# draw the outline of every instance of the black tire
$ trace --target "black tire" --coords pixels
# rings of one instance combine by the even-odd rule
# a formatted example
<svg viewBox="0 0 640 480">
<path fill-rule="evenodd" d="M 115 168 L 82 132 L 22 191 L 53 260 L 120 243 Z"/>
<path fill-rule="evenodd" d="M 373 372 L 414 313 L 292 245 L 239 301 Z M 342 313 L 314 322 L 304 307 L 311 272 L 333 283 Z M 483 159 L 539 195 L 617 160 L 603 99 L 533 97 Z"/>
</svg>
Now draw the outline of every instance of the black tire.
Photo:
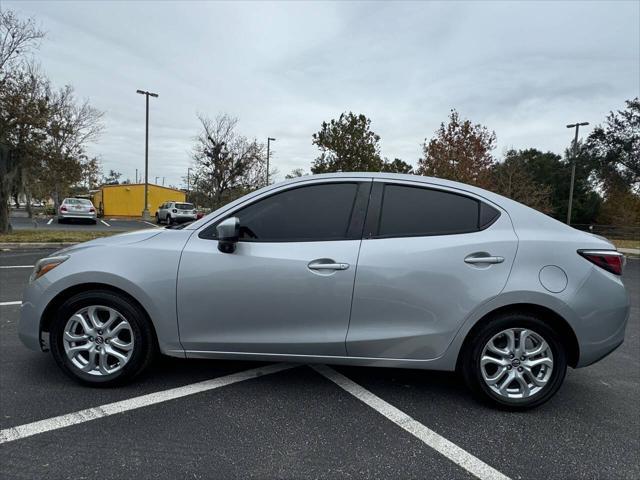
<svg viewBox="0 0 640 480">
<path fill-rule="evenodd" d="M 57 223 L 60 224 L 64 223 L 64 219 L 63 219 L 59 217 L 57 219 Z"/>
<path fill-rule="evenodd" d="M 159 224 L 161 223 L 159 216 L 159 215 L 157 212 L 155 216 L 156 218 L 156 223 Z"/>
<path fill-rule="evenodd" d="M 95 220 L 91 220 L 91 224 L 96 225 L 97 225 L 97 220 L 93 219 Z"/>
<path fill-rule="evenodd" d="M 167 214 L 166 221 L 167 225 L 173 225 L 173 220 L 170 214 Z"/>
<path fill-rule="evenodd" d="M 567 356 L 566 349 L 558 333 L 539 318 L 531 314 L 523 312 L 521 313 L 507 313 L 498 315 L 473 332 L 471 337 L 465 344 L 465 349 L 462 353 L 460 368 L 465 382 L 477 399 L 492 406 L 508 410 L 527 410 L 538 406 L 544 403 L 554 396 L 561 386 L 566 375 L 567 363 Z M 531 330 L 542 337 L 550 347 L 553 358 L 553 368 L 545 386 L 541 390 L 527 398 L 506 398 L 493 391 L 483 379 L 481 371 L 480 361 L 485 345 L 496 335 L 509 328 L 524 329 Z"/>
<path fill-rule="evenodd" d="M 50 329 L 50 348 L 56 362 L 66 374 L 75 380 L 85 385 L 100 387 L 108 387 L 122 384 L 132 379 L 143 371 L 152 360 L 157 350 L 156 340 L 149 321 L 144 311 L 134 302 L 125 296 L 106 290 L 93 290 L 74 295 L 63 303 L 57 310 Z M 92 305 L 100 305 L 115 309 L 125 317 L 130 325 L 133 333 L 134 348 L 130 358 L 121 370 L 109 375 L 99 376 L 83 372 L 70 361 L 65 352 L 63 342 L 64 329 L 70 317 L 83 308 Z"/>
</svg>

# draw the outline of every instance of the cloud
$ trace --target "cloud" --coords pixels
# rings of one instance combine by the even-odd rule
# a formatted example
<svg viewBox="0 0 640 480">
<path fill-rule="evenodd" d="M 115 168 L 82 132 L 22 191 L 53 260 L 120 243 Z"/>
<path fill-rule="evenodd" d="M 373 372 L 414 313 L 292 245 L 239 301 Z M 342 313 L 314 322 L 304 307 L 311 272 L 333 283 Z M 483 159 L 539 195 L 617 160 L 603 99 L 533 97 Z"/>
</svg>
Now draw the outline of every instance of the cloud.
<svg viewBox="0 0 640 480">
<path fill-rule="evenodd" d="M 499 149 L 536 147 L 561 153 L 572 139 L 564 125 L 574 121 L 601 122 L 609 110 L 621 108 L 625 99 L 639 95 L 640 63 L 640 5 L 636 2 L 433 2 L 68 2 L 4 2 L 3 6 L 37 18 L 48 34 L 39 53 L 43 67 L 56 84 L 72 83 L 80 97 L 89 97 L 93 105 L 105 112 L 106 131 L 90 152 L 102 156 L 105 170 L 113 168 L 131 178 L 144 167 L 144 98 L 134 92 L 139 88 L 159 92 L 159 98 L 151 99 L 150 178 L 165 176 L 168 184 L 183 185 L 194 137 L 198 132 L 197 111 L 213 116 L 224 111 L 240 118 L 239 131 L 252 138 L 276 137 L 272 159 L 281 176 L 296 167 L 307 168 L 318 152 L 311 144 L 311 136 L 324 121 L 350 110 L 370 116 L 374 130 L 382 137 L 382 154 L 415 163 L 421 154 L 420 144 L 445 120 L 451 108 L 457 108 L 460 114 L 497 131 Z"/>
</svg>

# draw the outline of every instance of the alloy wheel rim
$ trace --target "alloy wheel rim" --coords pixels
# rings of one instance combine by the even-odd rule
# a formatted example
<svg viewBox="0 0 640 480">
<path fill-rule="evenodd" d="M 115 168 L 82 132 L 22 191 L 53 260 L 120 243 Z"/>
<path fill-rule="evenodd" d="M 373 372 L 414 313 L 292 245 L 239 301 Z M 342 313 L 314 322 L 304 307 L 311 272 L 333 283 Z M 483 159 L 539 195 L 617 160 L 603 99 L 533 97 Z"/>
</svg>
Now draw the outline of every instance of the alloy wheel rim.
<svg viewBox="0 0 640 480">
<path fill-rule="evenodd" d="M 521 328 L 510 328 L 502 331 L 492 337 L 485 345 L 480 360 L 480 366 L 482 377 L 486 385 L 498 396 L 507 399 L 522 399 L 529 398 L 539 393 L 547 384 L 552 374 L 554 365 L 552 350 L 548 344 L 541 335 L 529 329 Z"/>
<path fill-rule="evenodd" d="M 96 376 L 104 376 L 111 375 L 121 370 L 131 358 L 134 350 L 134 336 L 130 323 L 121 313 L 111 307 L 96 305 L 92 305 L 79 310 L 68 319 L 63 334 L 63 345 L 67 357 L 75 367 L 83 372 Z"/>
</svg>

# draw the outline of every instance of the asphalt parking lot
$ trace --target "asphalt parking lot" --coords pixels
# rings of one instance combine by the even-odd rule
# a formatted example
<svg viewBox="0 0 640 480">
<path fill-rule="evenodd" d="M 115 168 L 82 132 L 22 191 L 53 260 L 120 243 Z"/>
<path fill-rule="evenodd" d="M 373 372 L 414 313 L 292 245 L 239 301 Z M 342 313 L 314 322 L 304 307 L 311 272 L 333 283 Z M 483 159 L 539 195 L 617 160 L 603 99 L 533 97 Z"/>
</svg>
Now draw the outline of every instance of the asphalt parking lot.
<svg viewBox="0 0 640 480">
<path fill-rule="evenodd" d="M 160 358 L 137 383 L 116 389 L 92 389 L 76 385 L 58 369 L 50 355 L 29 351 L 17 340 L 16 327 L 21 291 L 36 260 L 50 252 L 0 252 L 0 478 L 19 478 L 415 478 L 614 479 L 640 479 L 640 260 L 629 260 L 624 277 L 633 304 L 625 343 L 609 357 L 587 369 L 569 370 L 564 386 L 552 400 L 535 410 L 524 413 L 510 413 L 489 409 L 475 402 L 454 374 L 409 370 L 337 367 L 318 371 L 310 367 L 227 361 L 201 361 Z M 11 440 L 13 428 L 44 421 L 30 428 L 31 435 Z M 117 407 L 94 408 L 122 401 Z M 69 413 L 61 420 L 49 419 Z M 254 378 L 254 369 L 264 374 Z M 192 384 L 212 379 L 208 384 Z"/>
<path fill-rule="evenodd" d="M 19 210 L 20 211 L 12 210 L 10 221 L 14 230 L 24 230 L 41 229 L 45 230 L 108 231 L 127 231 L 153 227 L 157 226 L 154 220 L 147 222 L 140 219 L 126 218 L 113 218 L 107 217 L 98 219 L 95 225 L 85 220 L 73 220 L 60 224 L 57 220 L 57 216 L 35 216 L 31 219 L 26 216 L 26 212 Z"/>
</svg>

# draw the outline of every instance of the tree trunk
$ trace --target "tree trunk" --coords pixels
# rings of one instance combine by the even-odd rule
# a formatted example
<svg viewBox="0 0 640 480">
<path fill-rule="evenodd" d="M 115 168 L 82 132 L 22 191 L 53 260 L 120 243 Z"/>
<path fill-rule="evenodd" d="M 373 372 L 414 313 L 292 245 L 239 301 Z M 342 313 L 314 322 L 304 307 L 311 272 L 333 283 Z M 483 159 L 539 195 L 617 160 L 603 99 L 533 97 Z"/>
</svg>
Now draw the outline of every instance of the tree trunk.
<svg viewBox="0 0 640 480">
<path fill-rule="evenodd" d="M 4 178 L 0 180 L 0 234 L 11 233 L 11 226 L 9 222 L 9 206 L 8 202 L 10 198 L 9 190 L 8 185 L 8 179 Z"/>
</svg>

